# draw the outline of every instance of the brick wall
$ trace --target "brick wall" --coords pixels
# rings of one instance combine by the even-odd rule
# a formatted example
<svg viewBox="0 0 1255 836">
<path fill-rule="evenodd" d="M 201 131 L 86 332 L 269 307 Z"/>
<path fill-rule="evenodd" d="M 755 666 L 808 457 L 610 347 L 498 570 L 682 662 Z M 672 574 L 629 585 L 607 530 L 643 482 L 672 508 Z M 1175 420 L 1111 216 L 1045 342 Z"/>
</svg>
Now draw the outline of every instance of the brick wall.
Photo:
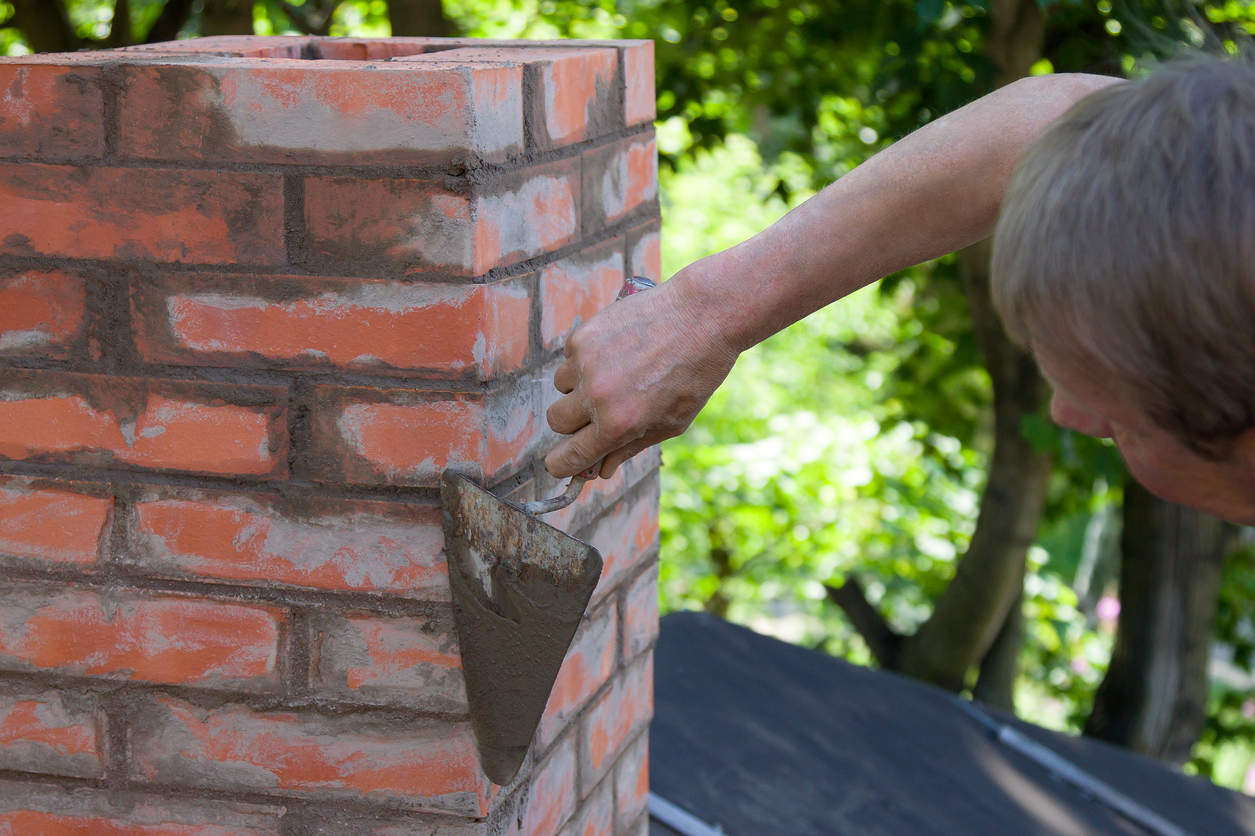
<svg viewBox="0 0 1255 836">
<path fill-rule="evenodd" d="M 520 501 L 558 489 L 538 462 L 555 440 L 543 423 L 563 340 L 578 323 L 612 300 L 626 273 L 659 277 L 659 240 L 651 42 L 485 42 L 421 39 L 213 38 L 119 51 L 0 59 L 0 834 L 415 836 L 644 834 L 656 603 L 657 455 L 642 456 L 552 520 L 602 550 L 606 572 L 565 663 L 524 769 L 511 787 L 493 787 L 478 767 L 451 617 L 436 484 L 442 468 L 456 466 Z"/>
</svg>

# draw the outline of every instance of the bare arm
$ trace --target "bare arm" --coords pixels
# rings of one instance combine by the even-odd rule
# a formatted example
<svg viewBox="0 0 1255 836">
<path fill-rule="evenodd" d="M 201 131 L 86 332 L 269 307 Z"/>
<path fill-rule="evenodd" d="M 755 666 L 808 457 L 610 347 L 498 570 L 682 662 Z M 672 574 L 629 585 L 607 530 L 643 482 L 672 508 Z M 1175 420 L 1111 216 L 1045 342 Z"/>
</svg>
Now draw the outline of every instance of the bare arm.
<svg viewBox="0 0 1255 836">
<path fill-rule="evenodd" d="M 573 435 L 547 455 L 546 466 L 554 476 L 572 475 L 606 456 L 603 475 L 609 476 L 629 456 L 684 431 L 730 370 L 739 353 L 814 311 L 894 271 L 952 252 L 991 234 L 1005 189 L 1018 159 L 1049 125 L 1085 95 L 1119 80 L 1101 76 L 1057 75 L 1020 80 L 933 122 L 886 149 L 750 240 L 690 265 L 654 291 L 620 302 L 591 319 L 571 336 L 554 384 L 565 395 L 549 409 L 548 420 L 554 431 Z"/>
</svg>

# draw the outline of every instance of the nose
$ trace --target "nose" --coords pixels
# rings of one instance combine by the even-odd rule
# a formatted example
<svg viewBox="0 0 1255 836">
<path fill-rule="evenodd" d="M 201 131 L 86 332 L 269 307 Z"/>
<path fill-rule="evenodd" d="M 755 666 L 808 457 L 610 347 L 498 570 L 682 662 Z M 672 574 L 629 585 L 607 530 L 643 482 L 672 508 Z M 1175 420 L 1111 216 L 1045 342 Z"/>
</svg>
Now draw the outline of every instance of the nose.
<svg viewBox="0 0 1255 836">
<path fill-rule="evenodd" d="M 1050 413 L 1053 421 L 1060 427 L 1073 430 L 1082 434 L 1102 438 L 1109 438 L 1112 434 L 1110 424 L 1100 416 L 1072 400 L 1062 393 L 1056 390 L 1051 401 Z"/>
</svg>

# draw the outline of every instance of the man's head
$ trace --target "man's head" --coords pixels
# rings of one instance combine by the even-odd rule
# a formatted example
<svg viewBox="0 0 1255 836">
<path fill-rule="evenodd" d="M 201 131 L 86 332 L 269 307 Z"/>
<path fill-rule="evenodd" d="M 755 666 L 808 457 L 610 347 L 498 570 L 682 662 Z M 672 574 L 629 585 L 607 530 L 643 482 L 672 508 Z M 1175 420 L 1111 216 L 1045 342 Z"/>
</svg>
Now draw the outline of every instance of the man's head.
<svg viewBox="0 0 1255 836">
<path fill-rule="evenodd" d="M 1138 481 L 1169 499 L 1237 519 L 1255 521 L 1255 68 L 1243 64 L 1205 60 L 1164 68 L 1146 79 L 1103 89 L 1080 102 L 1026 154 L 1010 184 L 996 232 L 992 270 L 994 296 L 1011 336 L 1032 349 L 1057 389 L 1052 411 L 1058 422 L 1083 432 L 1114 437 Z"/>
</svg>

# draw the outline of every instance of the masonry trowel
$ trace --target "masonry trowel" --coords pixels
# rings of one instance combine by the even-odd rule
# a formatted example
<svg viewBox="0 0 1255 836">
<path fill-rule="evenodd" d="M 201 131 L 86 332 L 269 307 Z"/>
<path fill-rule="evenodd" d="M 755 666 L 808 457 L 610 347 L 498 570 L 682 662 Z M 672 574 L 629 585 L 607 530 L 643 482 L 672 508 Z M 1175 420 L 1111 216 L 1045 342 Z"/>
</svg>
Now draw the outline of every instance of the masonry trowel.
<svg viewBox="0 0 1255 836">
<path fill-rule="evenodd" d="M 603 560 L 594 548 L 537 519 L 537 515 L 558 510 L 574 502 L 586 481 L 599 475 L 600 463 L 573 478 L 562 496 L 519 505 L 500 498 L 459 473 L 445 470 L 441 478 L 442 517 L 453 607 L 472 726 L 482 767 L 490 780 L 501 786 L 512 781 L 523 763 L 566 654 L 599 579 Z M 648 278 L 630 277 L 618 295 L 618 300 L 655 286 Z"/>
</svg>

